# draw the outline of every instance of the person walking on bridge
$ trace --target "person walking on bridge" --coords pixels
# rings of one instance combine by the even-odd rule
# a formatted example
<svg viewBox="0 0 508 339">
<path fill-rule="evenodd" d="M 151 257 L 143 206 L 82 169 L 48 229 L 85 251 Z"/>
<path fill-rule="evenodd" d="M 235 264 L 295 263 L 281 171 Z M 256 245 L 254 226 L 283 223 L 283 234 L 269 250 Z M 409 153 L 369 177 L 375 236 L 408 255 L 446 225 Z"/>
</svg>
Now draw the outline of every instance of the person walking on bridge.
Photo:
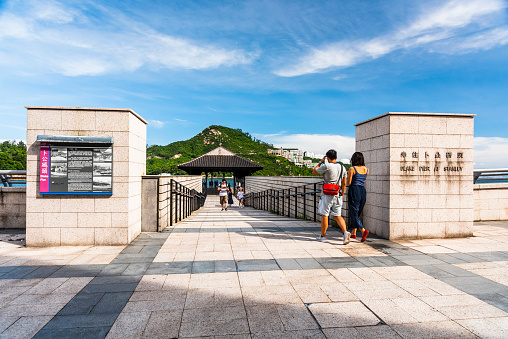
<svg viewBox="0 0 508 339">
<path fill-rule="evenodd" d="M 325 157 L 321 160 L 313 170 L 313 175 L 323 175 L 324 182 L 319 203 L 318 213 L 321 215 L 321 235 L 315 239 L 319 241 L 326 242 L 326 234 L 328 226 L 328 218 L 330 214 L 332 215 L 343 232 L 344 236 L 343 240 L 343 244 L 346 245 L 350 242 L 350 234 L 347 230 L 345 222 L 341 215 L 343 200 L 343 196 L 346 185 L 346 172 L 342 164 L 336 162 L 337 152 L 332 149 L 327 152 Z"/>
<path fill-rule="evenodd" d="M 228 193 L 229 189 L 226 182 L 226 179 L 223 179 L 221 184 L 218 189 L 219 192 L 220 202 L 222 209 L 220 210 L 226 210 L 227 212 L 227 202 Z"/>
</svg>

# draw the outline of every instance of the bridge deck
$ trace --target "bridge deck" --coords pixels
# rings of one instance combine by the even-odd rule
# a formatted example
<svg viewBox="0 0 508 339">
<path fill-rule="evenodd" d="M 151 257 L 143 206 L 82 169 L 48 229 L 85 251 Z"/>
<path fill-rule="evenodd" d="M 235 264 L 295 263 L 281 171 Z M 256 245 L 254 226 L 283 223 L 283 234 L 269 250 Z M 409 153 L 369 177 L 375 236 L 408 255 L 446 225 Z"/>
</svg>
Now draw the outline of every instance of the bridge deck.
<svg viewBox="0 0 508 339">
<path fill-rule="evenodd" d="M 313 240 L 319 232 L 319 223 L 287 218 L 248 208 L 240 209 L 236 206 L 221 212 L 217 196 L 211 196 L 201 210 L 176 226 L 161 233 L 143 233 L 127 247 L 69 247 L 34 249 L 16 245 L 19 235 L 0 235 L 0 332 L 2 337 L 62 337 L 75 336 L 119 338 L 133 337 L 179 337 L 290 338 L 457 337 L 508 337 L 508 223 L 475 224 L 475 237 L 466 239 L 448 239 L 393 242 L 374 238 L 366 244 L 354 241 L 345 247 L 341 243 L 341 232 L 330 229 L 328 244 Z"/>
</svg>

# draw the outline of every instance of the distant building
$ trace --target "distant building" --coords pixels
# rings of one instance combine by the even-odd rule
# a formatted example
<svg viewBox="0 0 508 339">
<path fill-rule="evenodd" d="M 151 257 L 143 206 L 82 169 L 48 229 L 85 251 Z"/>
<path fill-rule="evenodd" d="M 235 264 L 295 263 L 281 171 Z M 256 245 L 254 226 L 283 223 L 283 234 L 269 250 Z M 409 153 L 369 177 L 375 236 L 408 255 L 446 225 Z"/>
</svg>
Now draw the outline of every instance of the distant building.
<svg viewBox="0 0 508 339">
<path fill-rule="evenodd" d="M 304 166 L 304 152 L 300 150 L 296 149 L 287 149 L 282 148 L 278 149 L 268 149 L 267 153 L 283 157 L 301 167 Z"/>
</svg>

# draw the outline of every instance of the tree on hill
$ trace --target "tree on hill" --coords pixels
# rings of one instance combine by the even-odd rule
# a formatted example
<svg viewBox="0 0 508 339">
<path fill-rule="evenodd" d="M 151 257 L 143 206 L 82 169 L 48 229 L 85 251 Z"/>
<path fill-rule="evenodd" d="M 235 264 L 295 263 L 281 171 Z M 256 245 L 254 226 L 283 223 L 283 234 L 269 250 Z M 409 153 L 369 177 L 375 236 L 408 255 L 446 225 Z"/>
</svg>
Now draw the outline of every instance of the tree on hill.
<svg viewBox="0 0 508 339">
<path fill-rule="evenodd" d="M 307 176 L 312 175 L 312 169 L 305 167 L 298 167 L 293 163 L 284 158 L 267 153 L 267 150 L 274 146 L 253 137 L 248 133 L 244 132 L 240 129 L 234 129 L 217 125 L 213 125 L 206 128 L 195 136 L 188 140 L 175 142 L 165 146 L 154 145 L 147 148 L 147 174 L 158 174 L 162 173 L 183 174 L 187 174 L 183 171 L 178 169 L 177 165 L 191 160 L 200 156 L 220 146 L 221 145 L 232 152 L 240 156 L 260 164 L 264 166 L 264 169 L 255 173 L 254 175 L 274 176 L 287 175 L 299 176 L 297 175 Z"/>
<path fill-rule="evenodd" d="M 26 145 L 21 141 L 18 142 L 14 141 L 5 141 L 0 144 L 0 170 L 26 170 Z"/>
</svg>

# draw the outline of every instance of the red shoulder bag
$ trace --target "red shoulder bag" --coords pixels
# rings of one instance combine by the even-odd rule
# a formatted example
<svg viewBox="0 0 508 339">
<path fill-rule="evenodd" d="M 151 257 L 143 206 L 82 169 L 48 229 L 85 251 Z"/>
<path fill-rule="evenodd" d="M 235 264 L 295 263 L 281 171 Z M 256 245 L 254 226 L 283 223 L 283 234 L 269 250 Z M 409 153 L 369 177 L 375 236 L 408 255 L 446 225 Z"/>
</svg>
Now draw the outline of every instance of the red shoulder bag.
<svg viewBox="0 0 508 339">
<path fill-rule="evenodd" d="M 323 186 L 323 193 L 326 195 L 330 195 L 334 196 L 338 194 L 339 193 L 341 188 L 340 184 L 341 178 L 342 180 L 343 170 L 344 168 L 341 164 L 341 170 L 339 178 L 339 184 L 334 184 L 324 183 Z"/>
</svg>

